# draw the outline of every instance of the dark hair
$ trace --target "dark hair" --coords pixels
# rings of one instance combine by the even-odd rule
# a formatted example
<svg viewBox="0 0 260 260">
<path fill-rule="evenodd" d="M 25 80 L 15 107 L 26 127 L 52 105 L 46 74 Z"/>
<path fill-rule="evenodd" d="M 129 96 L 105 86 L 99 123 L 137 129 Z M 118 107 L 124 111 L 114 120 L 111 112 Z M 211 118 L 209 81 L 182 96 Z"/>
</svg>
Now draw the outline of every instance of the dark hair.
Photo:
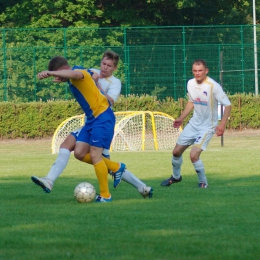
<svg viewBox="0 0 260 260">
<path fill-rule="evenodd" d="M 109 51 L 104 52 L 102 59 L 106 58 L 110 60 L 113 60 L 114 64 L 114 66 L 117 66 L 119 61 L 119 57 L 120 58 L 118 54 L 112 51 L 108 50 Z"/>
<path fill-rule="evenodd" d="M 192 65 L 201 65 L 201 64 L 206 68 L 208 68 L 207 65 L 206 61 L 202 59 L 196 59 L 193 63 Z"/>
<path fill-rule="evenodd" d="M 68 63 L 67 59 L 61 56 L 55 56 L 55 57 L 51 59 L 48 66 L 48 70 L 51 71 L 56 71 L 62 67 L 70 66 L 68 64 Z"/>
</svg>

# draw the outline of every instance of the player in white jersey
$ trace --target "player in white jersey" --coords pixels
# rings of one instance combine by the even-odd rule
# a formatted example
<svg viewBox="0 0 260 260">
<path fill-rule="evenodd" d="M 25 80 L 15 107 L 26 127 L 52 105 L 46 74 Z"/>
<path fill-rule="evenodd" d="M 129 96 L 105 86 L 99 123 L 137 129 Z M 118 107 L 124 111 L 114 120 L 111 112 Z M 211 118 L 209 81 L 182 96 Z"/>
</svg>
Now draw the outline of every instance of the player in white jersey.
<svg viewBox="0 0 260 260">
<path fill-rule="evenodd" d="M 100 66 L 100 70 L 96 69 L 90 69 L 93 73 L 92 77 L 95 81 L 97 86 L 107 98 L 112 106 L 119 96 L 121 91 L 121 81 L 112 74 L 117 68 L 119 58 L 118 54 L 111 51 L 106 51 L 103 55 Z M 46 193 L 50 193 L 53 188 L 54 182 L 60 175 L 63 171 L 67 165 L 70 157 L 70 153 L 74 150 L 76 142 L 77 137 L 80 132 L 81 128 L 80 128 L 73 131 L 63 142 L 60 147 L 59 153 L 57 158 L 46 177 L 42 177 L 32 176 L 32 181 L 41 187 Z M 129 171 L 126 168 L 122 176 L 122 179 L 135 187 L 140 193 L 144 198 L 151 198 L 153 194 L 153 189 L 145 184 Z M 104 157 L 109 158 L 110 156 L 109 150 L 104 149 L 103 154 Z"/>
<path fill-rule="evenodd" d="M 208 72 L 207 63 L 203 60 L 194 60 L 192 67 L 192 71 L 194 78 L 188 81 L 187 87 L 188 95 L 188 101 L 186 106 L 179 118 L 175 120 L 173 127 L 177 128 L 181 126 L 184 120 L 193 109 L 193 115 L 179 137 L 176 145 L 173 150 L 172 164 L 173 170 L 172 176 L 161 183 L 161 186 L 169 186 L 174 183 L 180 182 L 182 180 L 181 171 L 181 166 L 183 161 L 182 156 L 183 152 L 191 145 L 193 145 L 190 152 L 190 159 L 198 176 L 199 183 L 198 188 L 208 188 L 208 184 L 203 163 L 200 157 L 201 152 L 205 151 L 211 139 L 216 132 L 216 136 L 222 136 L 224 133 L 227 121 L 231 111 L 231 105 L 230 101 L 220 85 L 211 78 L 207 76 Z M 219 124 L 218 123 L 218 103 L 222 104 L 225 108 L 223 116 Z"/>
</svg>

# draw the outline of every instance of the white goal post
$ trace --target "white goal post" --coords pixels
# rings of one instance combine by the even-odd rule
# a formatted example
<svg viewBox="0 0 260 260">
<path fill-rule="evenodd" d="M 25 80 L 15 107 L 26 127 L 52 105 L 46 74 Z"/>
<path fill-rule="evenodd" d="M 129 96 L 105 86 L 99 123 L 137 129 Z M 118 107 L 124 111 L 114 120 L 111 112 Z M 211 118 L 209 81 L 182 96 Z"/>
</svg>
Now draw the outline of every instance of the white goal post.
<svg viewBox="0 0 260 260">
<path fill-rule="evenodd" d="M 115 112 L 116 122 L 114 135 L 110 149 L 112 151 L 130 151 L 153 150 L 168 150 L 173 148 L 182 130 L 181 128 L 177 129 L 173 127 L 174 118 L 162 112 L 140 111 L 124 111 L 122 112 Z M 52 153 L 55 154 L 59 152 L 59 148 L 61 144 L 70 133 L 83 125 L 85 114 L 68 118 L 59 125 L 54 134 L 52 140 Z"/>
</svg>

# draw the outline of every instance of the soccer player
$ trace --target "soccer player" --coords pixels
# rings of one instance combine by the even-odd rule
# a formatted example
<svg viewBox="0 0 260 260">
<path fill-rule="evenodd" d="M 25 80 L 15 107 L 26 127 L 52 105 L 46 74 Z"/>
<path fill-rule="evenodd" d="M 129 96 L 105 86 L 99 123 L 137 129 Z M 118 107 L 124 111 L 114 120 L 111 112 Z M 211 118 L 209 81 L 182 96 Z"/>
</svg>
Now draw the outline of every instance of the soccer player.
<svg viewBox="0 0 260 260">
<path fill-rule="evenodd" d="M 119 57 L 117 53 L 110 51 L 106 51 L 103 55 L 100 66 L 100 70 L 94 69 L 90 69 L 93 73 L 92 77 L 95 81 L 98 87 L 103 93 L 107 98 L 112 106 L 117 99 L 121 91 L 121 81 L 112 74 L 117 68 Z M 81 127 L 71 133 L 64 141 L 61 145 L 59 153 L 57 158 L 55 162 L 51 168 L 47 176 L 42 178 L 36 176 L 32 176 L 32 180 L 38 185 L 43 188 L 44 191 L 48 193 L 52 190 L 55 181 L 63 171 L 67 165 L 69 160 L 71 151 L 74 151 L 75 146 L 77 137 L 81 129 Z M 153 189 L 145 184 L 141 181 L 129 171 L 125 169 L 122 179 L 127 182 L 134 186 L 140 193 L 144 198 L 151 198 L 152 196 Z M 109 150 L 105 149 L 103 151 L 103 156 L 109 158 Z M 114 186 L 116 187 L 118 184 L 116 179 L 114 179 Z"/>
<path fill-rule="evenodd" d="M 77 141 L 74 150 L 74 155 L 77 159 L 94 165 L 94 167 L 99 183 L 100 195 L 97 196 L 96 201 L 99 202 L 110 202 L 112 199 L 108 186 L 108 181 L 107 174 L 108 170 L 112 170 L 115 181 L 113 185 L 117 186 L 121 181 L 125 166 L 124 164 L 111 161 L 102 156 L 103 149 L 109 149 L 114 134 L 115 116 L 106 97 L 100 92 L 91 76 L 92 72 L 76 67 L 71 68 L 65 58 L 60 56 L 55 56 L 49 63 L 48 70 L 40 72 L 38 75 L 39 80 L 50 77 L 54 77 L 54 82 L 60 83 L 68 81 L 71 91 L 85 113 L 87 119 L 77 138 Z"/>
<path fill-rule="evenodd" d="M 192 71 L 194 78 L 188 81 L 187 85 L 188 97 L 189 99 L 185 108 L 178 119 L 175 120 L 173 127 L 178 128 L 182 125 L 183 121 L 193 109 L 193 115 L 179 137 L 172 153 L 173 154 L 172 161 L 173 172 L 172 176 L 161 183 L 161 186 L 169 186 L 174 183 L 180 182 L 182 180 L 181 171 L 181 166 L 183 161 L 182 156 L 183 152 L 191 145 L 193 145 L 190 152 L 190 159 L 198 176 L 199 181 L 198 186 L 200 188 L 208 188 L 208 184 L 203 163 L 199 155 L 205 150 L 214 134 L 215 132 L 217 136 L 223 136 L 227 121 L 231 111 L 231 105 L 230 101 L 219 84 L 207 75 L 209 70 L 205 61 L 200 59 L 193 61 Z M 223 116 L 219 124 L 218 123 L 218 103 L 222 104 L 225 108 Z"/>
</svg>

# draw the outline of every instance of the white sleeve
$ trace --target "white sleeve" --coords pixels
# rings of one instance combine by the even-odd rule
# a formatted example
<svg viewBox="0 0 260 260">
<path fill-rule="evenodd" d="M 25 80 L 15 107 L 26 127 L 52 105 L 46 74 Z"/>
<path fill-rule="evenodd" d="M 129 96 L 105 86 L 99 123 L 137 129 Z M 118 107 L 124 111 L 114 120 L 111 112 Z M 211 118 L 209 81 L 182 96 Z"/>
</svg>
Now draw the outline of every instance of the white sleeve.
<svg viewBox="0 0 260 260">
<path fill-rule="evenodd" d="M 224 92 L 222 88 L 218 83 L 215 87 L 215 89 L 214 93 L 215 97 L 218 101 L 218 102 L 224 106 L 230 106 L 231 104 L 231 103 L 225 92 Z"/>
<path fill-rule="evenodd" d="M 99 69 L 91 68 L 90 70 L 94 72 L 95 72 L 100 75 L 100 70 Z"/>
<path fill-rule="evenodd" d="M 121 92 L 121 82 L 118 78 L 117 80 L 113 81 L 109 86 L 106 92 L 106 94 L 114 100 L 115 103 L 118 98 Z"/>
<path fill-rule="evenodd" d="M 194 101 L 192 98 L 192 94 L 191 96 L 192 92 L 191 94 L 192 90 L 192 85 L 191 87 L 192 83 L 192 80 L 189 80 L 187 84 L 187 96 L 189 101 L 193 103 Z"/>
</svg>

